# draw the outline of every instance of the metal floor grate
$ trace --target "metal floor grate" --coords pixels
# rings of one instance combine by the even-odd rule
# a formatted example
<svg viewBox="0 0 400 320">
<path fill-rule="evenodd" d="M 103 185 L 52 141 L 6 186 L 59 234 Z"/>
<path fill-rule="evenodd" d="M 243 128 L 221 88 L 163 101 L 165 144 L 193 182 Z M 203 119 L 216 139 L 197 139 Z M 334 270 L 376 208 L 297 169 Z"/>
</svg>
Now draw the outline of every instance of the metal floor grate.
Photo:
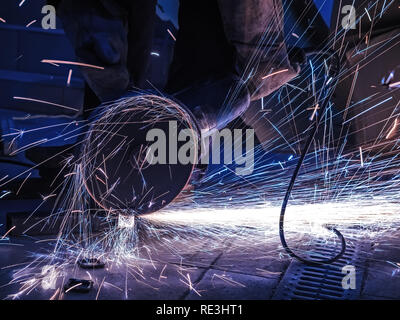
<svg viewBox="0 0 400 320">
<path fill-rule="evenodd" d="M 346 300 L 357 299 L 360 294 L 362 281 L 364 273 L 364 264 L 366 257 L 366 252 L 364 246 L 358 245 L 352 247 L 348 247 L 343 257 L 331 265 L 309 266 L 297 261 L 293 261 L 288 268 L 277 289 L 273 297 L 274 300 Z M 356 289 L 352 290 L 351 289 L 345 290 L 342 286 L 342 279 L 346 275 L 342 273 L 342 268 L 347 265 L 353 265 L 356 269 Z M 326 256 L 332 256 L 337 252 L 337 248 L 328 247 L 322 243 L 318 243 L 314 252 L 310 258 L 315 260 L 322 257 L 319 254 Z"/>
</svg>

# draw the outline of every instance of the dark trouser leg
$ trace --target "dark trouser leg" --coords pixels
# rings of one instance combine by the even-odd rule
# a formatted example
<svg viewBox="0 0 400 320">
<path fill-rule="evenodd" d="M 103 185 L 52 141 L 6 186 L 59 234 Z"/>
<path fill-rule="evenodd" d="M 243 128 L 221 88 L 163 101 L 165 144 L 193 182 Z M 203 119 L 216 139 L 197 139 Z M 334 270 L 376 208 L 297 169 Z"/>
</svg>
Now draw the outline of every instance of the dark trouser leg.
<svg viewBox="0 0 400 320">
<path fill-rule="evenodd" d="M 177 93 L 175 97 L 189 107 L 197 119 L 202 129 L 221 128 L 239 115 L 248 105 L 248 92 L 240 82 L 239 75 L 236 70 L 235 50 L 226 37 L 217 0 L 204 0 L 200 1 L 180 0 L 179 27 L 173 62 L 171 66 L 169 81 L 167 87 L 168 93 Z"/>
<path fill-rule="evenodd" d="M 210 78 L 222 76 L 232 70 L 234 63 L 234 50 L 228 41 L 225 35 L 222 21 L 217 2 L 216 0 L 203 0 L 199 1 L 187 0 L 181 0 L 179 11 L 179 29 L 176 42 L 173 61 L 171 65 L 169 78 L 167 89 L 170 92 L 176 92 L 194 84 Z"/>
<path fill-rule="evenodd" d="M 153 35 L 155 20 L 155 9 L 157 0 L 126 0 L 129 4 L 129 23 L 128 42 L 129 46 L 128 55 L 128 68 L 131 78 L 132 85 L 138 88 L 142 88 L 146 86 L 146 79 L 149 63 L 149 59 L 153 41 Z"/>
<path fill-rule="evenodd" d="M 81 62 L 98 66 L 104 69 L 83 67 L 82 72 L 88 84 L 102 102 L 118 98 L 133 86 L 138 87 L 142 86 L 147 68 L 149 52 L 150 50 L 155 8 L 155 0 L 123 0 L 119 1 L 109 0 L 62 0 L 57 8 L 57 12 L 62 21 L 65 31 L 73 46 L 78 60 Z"/>
</svg>

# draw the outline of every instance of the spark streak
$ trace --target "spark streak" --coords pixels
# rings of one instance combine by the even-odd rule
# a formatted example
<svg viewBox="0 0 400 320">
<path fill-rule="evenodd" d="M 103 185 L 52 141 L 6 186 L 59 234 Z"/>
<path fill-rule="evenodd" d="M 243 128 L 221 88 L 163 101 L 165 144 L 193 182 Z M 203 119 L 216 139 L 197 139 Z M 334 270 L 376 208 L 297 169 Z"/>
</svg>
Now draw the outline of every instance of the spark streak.
<svg viewBox="0 0 400 320">
<path fill-rule="evenodd" d="M 37 23 L 37 20 L 33 20 L 27 24 L 26 27 L 27 28 L 34 24 L 36 21 Z"/>
<path fill-rule="evenodd" d="M 10 232 L 16 228 L 16 226 L 14 226 L 8 230 L 2 237 L 2 239 L 5 239 Z"/>
<path fill-rule="evenodd" d="M 176 41 L 176 38 L 173 34 L 168 28 L 167 31 L 174 41 Z"/>
<path fill-rule="evenodd" d="M 68 75 L 67 82 L 67 86 L 70 86 L 71 82 L 72 72 L 74 70 L 70 69 Z"/>
<path fill-rule="evenodd" d="M 74 108 L 58 104 L 43 100 L 35 99 L 34 98 L 20 97 L 14 96 L 13 99 L 18 100 L 30 101 L 35 102 L 52 105 L 58 107 L 65 109 L 74 111 L 78 112 L 80 110 L 75 108 Z"/>
<path fill-rule="evenodd" d="M 102 70 L 104 70 L 104 67 L 84 63 L 68 61 L 60 60 L 58 60 L 44 59 L 40 62 L 44 63 L 53 64 L 58 64 L 73 65 L 85 67 L 97 69 Z"/>
<path fill-rule="evenodd" d="M 400 81 L 398 82 L 397 82 L 389 84 L 390 89 L 391 88 L 400 87 Z"/>
<path fill-rule="evenodd" d="M 261 78 L 264 80 L 275 75 L 289 71 L 288 69 L 282 69 L 284 70 L 277 71 L 269 74 Z"/>
<path fill-rule="evenodd" d="M 396 118 L 391 129 L 388 134 L 387 133 L 386 139 L 388 139 L 388 140 L 392 138 L 396 132 L 398 128 L 398 123 L 399 125 L 398 119 Z"/>
</svg>

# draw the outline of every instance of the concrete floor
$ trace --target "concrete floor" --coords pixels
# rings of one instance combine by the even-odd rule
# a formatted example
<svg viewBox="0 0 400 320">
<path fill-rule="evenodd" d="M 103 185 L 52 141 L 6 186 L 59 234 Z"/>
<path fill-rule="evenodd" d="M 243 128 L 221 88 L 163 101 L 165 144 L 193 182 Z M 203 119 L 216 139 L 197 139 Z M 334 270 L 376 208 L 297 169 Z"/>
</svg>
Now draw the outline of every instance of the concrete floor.
<svg viewBox="0 0 400 320">
<path fill-rule="evenodd" d="M 209 251 L 193 252 L 185 245 L 180 248 L 178 243 L 174 248 L 179 252 L 179 256 L 167 251 L 161 251 L 156 245 L 152 247 L 151 259 L 140 258 L 132 263 L 133 267 L 128 270 L 123 266 L 114 265 L 105 269 L 86 271 L 73 266 L 67 268 L 69 274 L 64 278 L 94 279 L 94 286 L 90 293 L 82 294 L 70 292 L 64 295 L 62 299 L 95 299 L 98 293 L 98 299 L 174 299 L 270 299 L 283 273 L 289 264 L 288 260 L 261 256 L 260 252 L 270 248 L 253 248 L 247 252 L 232 250 L 228 248 Z M 9 294 L 14 294 L 20 290 L 21 284 L 13 284 L 7 285 L 15 276 L 15 272 L 30 263 L 39 252 L 45 252 L 52 249 L 51 244 L 46 242 L 34 243 L 41 239 L 30 240 L 14 238 L 8 243 L 1 243 L 0 248 L 0 298 L 4 300 Z M 45 290 L 39 286 L 27 295 L 20 295 L 20 299 L 48 299 L 55 293 L 54 289 Z M 39 273 L 44 264 L 40 265 L 23 272 Z M 56 287 L 63 285 L 59 280 Z M 103 281 L 102 288 L 98 290 Z M 192 290 L 189 283 L 193 284 Z"/>
<path fill-rule="evenodd" d="M 127 270 L 125 265 L 110 264 L 104 269 L 86 271 L 71 264 L 64 269 L 65 274 L 58 279 L 55 287 L 45 289 L 40 281 L 34 289 L 17 297 L 17 299 L 75 299 L 170 299 L 174 300 L 195 299 L 245 299 L 265 300 L 272 299 L 277 288 L 284 276 L 291 261 L 280 253 L 278 237 L 262 245 L 244 248 L 233 243 L 213 249 L 215 245 L 211 243 L 201 244 L 202 249 L 193 252 L 191 246 L 177 242 L 172 244 L 179 256 L 154 243 L 151 247 L 151 259 L 145 254 L 134 261 L 129 262 L 130 266 Z M 371 253 L 363 267 L 363 276 L 360 293 L 355 299 L 400 299 L 400 267 L 389 261 L 400 261 L 400 240 L 387 234 L 374 242 Z M 14 238 L 0 244 L 0 299 L 9 299 L 21 289 L 21 283 L 8 284 L 15 276 L 29 273 L 39 275 L 43 270 L 44 263 L 36 265 L 31 263 L 40 252 L 45 253 L 53 250 L 53 244 L 42 237 L 32 239 L 22 238 Z M 94 281 L 93 289 L 88 293 L 79 293 L 69 292 L 61 295 L 58 290 L 68 278 L 90 279 Z M 198 244 L 194 238 L 192 243 L 198 247 Z M 23 272 L 18 271 L 27 266 Z"/>
</svg>

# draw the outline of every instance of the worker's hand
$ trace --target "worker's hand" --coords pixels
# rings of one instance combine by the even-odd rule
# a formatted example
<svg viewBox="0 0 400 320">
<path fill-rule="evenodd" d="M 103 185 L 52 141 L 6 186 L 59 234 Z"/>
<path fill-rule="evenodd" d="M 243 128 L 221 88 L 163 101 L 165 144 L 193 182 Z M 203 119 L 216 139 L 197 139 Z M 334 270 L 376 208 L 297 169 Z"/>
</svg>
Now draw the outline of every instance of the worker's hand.
<svg viewBox="0 0 400 320">
<path fill-rule="evenodd" d="M 92 89 L 103 102 L 117 98 L 123 94 L 129 86 L 130 78 L 127 66 L 128 40 L 127 39 L 127 20 L 123 10 L 120 10 L 115 6 L 111 8 L 104 5 L 104 1 L 92 0 L 79 1 L 75 0 L 63 0 L 58 7 L 57 12 L 63 24 L 64 29 L 74 48 L 79 61 L 85 63 L 101 67 L 105 69 L 82 67 L 82 72 L 86 80 Z"/>
<path fill-rule="evenodd" d="M 211 78 L 206 81 L 202 81 L 196 84 L 192 85 L 186 89 L 179 92 L 174 95 L 177 100 L 184 103 L 191 111 L 198 121 L 201 129 L 212 132 L 213 129 L 222 129 L 228 124 L 243 114 L 250 104 L 250 95 L 245 82 L 235 74 L 231 73 L 219 78 Z"/>
</svg>

